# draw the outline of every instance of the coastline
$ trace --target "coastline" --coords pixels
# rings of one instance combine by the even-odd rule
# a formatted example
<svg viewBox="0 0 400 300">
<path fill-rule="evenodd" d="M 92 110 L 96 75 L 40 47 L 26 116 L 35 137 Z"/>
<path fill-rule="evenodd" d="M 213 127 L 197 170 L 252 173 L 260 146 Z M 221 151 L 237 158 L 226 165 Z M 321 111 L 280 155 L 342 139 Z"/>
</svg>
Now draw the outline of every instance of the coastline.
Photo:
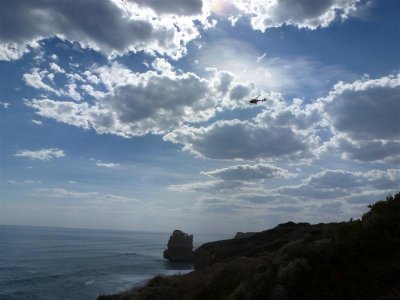
<svg viewBox="0 0 400 300">
<path fill-rule="evenodd" d="M 194 250 L 194 271 L 186 274 L 167 276 L 156 276 L 142 286 L 112 295 L 100 295 L 97 300 L 142 300 L 147 299 L 174 300 L 189 299 L 193 300 L 210 299 L 274 299 L 278 300 L 305 299 L 309 300 L 326 299 L 368 299 L 392 300 L 400 298 L 400 239 L 400 225 L 398 221 L 400 214 L 400 193 L 368 206 L 371 210 L 358 219 L 339 223 L 315 224 L 286 222 L 274 228 L 245 237 L 206 243 Z"/>
</svg>

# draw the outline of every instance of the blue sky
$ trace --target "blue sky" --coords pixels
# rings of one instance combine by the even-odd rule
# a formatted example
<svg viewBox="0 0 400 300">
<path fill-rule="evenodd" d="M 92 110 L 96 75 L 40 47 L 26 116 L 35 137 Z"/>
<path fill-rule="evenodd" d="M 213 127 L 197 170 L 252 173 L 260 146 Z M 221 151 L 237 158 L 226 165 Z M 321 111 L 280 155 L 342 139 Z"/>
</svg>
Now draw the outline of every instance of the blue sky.
<svg viewBox="0 0 400 300">
<path fill-rule="evenodd" d="M 1 201 L 0 224 L 9 224 L 162 231 L 178 228 L 189 232 L 222 233 L 263 230 L 285 221 L 328 222 L 358 218 L 366 209 L 366 205 L 400 189 L 400 40 L 399 3 L 395 0 L 343 0 L 249 1 L 201 0 L 145 1 L 140 0 L 6 1 L 0 3 L 0 181 Z M 247 101 L 254 96 L 268 99 L 254 106 Z"/>
</svg>

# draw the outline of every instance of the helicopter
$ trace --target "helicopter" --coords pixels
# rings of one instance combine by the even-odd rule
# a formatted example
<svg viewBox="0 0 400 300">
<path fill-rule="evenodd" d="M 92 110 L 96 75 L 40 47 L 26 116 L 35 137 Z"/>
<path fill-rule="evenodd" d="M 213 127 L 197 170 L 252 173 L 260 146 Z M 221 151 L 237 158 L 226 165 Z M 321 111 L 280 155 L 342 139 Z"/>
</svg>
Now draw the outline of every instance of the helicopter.
<svg viewBox="0 0 400 300">
<path fill-rule="evenodd" d="M 265 102 L 266 100 L 266 98 L 261 99 L 254 98 L 252 99 L 251 99 L 248 101 L 252 104 L 257 104 L 259 102 Z"/>
</svg>

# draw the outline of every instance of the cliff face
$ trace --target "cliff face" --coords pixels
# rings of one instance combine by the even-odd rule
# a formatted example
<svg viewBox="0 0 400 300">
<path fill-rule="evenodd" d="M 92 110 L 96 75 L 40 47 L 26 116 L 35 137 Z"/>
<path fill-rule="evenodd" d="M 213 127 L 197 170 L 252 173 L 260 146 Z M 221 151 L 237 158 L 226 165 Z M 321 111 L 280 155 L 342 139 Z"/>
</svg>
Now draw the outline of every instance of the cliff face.
<svg viewBox="0 0 400 300">
<path fill-rule="evenodd" d="M 303 299 L 366 299 L 383 300 L 400 299 L 400 192 L 394 196 L 370 206 L 370 211 L 363 216 L 361 220 L 339 223 L 310 225 L 306 223 L 296 224 L 292 222 L 282 224 L 273 229 L 261 232 L 247 238 L 219 241 L 205 244 L 194 252 L 195 271 L 185 275 L 154 278 L 144 287 L 117 295 L 99 297 L 98 299 L 166 299 L 170 300 L 201 299 L 273 299 L 280 300 Z"/>
</svg>

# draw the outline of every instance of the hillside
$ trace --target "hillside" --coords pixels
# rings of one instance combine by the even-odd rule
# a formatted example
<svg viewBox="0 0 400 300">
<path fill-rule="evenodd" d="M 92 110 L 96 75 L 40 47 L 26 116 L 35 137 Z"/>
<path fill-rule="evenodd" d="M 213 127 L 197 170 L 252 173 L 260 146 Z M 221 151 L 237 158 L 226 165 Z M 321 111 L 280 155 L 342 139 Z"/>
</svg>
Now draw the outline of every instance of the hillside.
<svg viewBox="0 0 400 300">
<path fill-rule="evenodd" d="M 376 299 L 384 300 L 400 299 L 400 193 L 369 206 L 370 210 L 359 220 L 340 223 L 320 224 L 297 223 L 289 222 L 245 238 L 226 240 L 204 244 L 194 252 L 195 271 L 188 274 L 164 277 L 158 276 L 154 278 L 144 287 L 131 290 L 117 295 L 101 296 L 97 300 L 132 299 L 200 299 L 274 299 L 278 300 L 303 299 Z"/>
</svg>

